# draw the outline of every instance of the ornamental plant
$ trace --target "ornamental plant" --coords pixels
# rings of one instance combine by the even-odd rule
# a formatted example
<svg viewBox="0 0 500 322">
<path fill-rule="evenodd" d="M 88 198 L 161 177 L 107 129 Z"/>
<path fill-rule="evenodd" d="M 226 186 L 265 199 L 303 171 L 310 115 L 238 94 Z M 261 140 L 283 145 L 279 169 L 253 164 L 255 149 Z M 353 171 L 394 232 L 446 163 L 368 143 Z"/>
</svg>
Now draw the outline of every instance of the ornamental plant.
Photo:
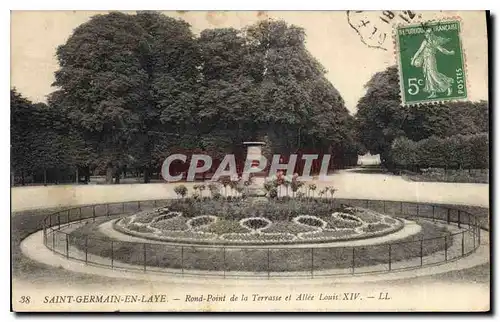
<svg viewBox="0 0 500 322">
<path fill-rule="evenodd" d="M 174 188 L 174 192 L 179 196 L 182 198 L 184 198 L 187 194 L 188 190 L 186 186 L 184 185 L 178 185 Z"/>
<path fill-rule="evenodd" d="M 211 197 L 215 199 L 219 199 L 221 195 L 220 191 L 220 187 L 219 184 L 215 183 L 210 183 L 208 186 L 209 192 L 210 190 Z"/>
<path fill-rule="evenodd" d="M 308 189 L 309 187 L 309 189 L 312 193 L 312 197 L 314 197 L 314 192 L 317 188 L 316 184 L 309 184 Z"/>
<path fill-rule="evenodd" d="M 230 177 L 226 177 L 228 176 L 221 178 L 219 181 L 222 185 L 224 188 L 224 194 L 226 198 L 228 196 L 227 189 L 228 185 L 230 188 L 231 181 Z"/>
<path fill-rule="evenodd" d="M 203 192 L 206 188 L 206 185 L 205 184 L 201 184 L 200 186 L 199 184 L 200 197 L 203 197 Z"/>
</svg>

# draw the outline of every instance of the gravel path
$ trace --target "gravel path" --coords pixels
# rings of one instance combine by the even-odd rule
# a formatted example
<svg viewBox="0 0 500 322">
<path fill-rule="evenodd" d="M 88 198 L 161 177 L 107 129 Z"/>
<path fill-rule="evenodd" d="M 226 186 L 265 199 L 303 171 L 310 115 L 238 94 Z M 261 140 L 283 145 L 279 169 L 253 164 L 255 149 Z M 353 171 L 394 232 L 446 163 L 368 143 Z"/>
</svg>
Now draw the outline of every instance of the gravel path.
<svg viewBox="0 0 500 322">
<path fill-rule="evenodd" d="M 277 276 L 294 278 L 294 282 L 310 284 L 315 283 L 322 283 L 326 280 L 333 280 L 337 283 L 350 283 L 380 281 L 407 278 L 413 278 L 469 268 L 489 262 L 489 233 L 481 230 L 482 244 L 475 252 L 461 259 L 440 264 L 430 265 L 418 269 L 408 270 L 402 270 L 381 274 L 368 274 L 371 270 L 381 269 L 380 265 L 367 266 L 362 270 L 368 273 L 352 276 L 327 276 L 321 277 L 320 275 L 349 273 L 345 270 L 325 270 L 315 274 L 316 279 L 305 278 L 309 272 L 275 273 L 271 273 L 271 279 L 267 280 L 267 273 L 246 273 L 238 272 L 238 278 L 231 277 L 223 280 L 223 272 L 210 272 L 215 275 L 208 278 L 188 275 L 183 277 L 182 281 L 187 283 L 206 284 L 212 284 L 215 279 L 220 278 L 224 283 L 237 284 L 240 278 L 251 278 L 263 284 L 283 283 L 272 278 Z M 172 269 L 157 269 L 144 273 L 144 267 L 117 262 L 113 264 L 118 267 L 114 269 L 93 264 L 87 265 L 81 261 L 69 259 L 62 255 L 53 252 L 43 245 L 43 232 L 39 231 L 24 239 L 20 246 L 24 255 L 36 261 L 52 266 L 59 267 L 76 272 L 112 277 L 146 280 L 173 281 L 178 281 L 180 270 Z M 443 256 L 444 251 L 432 254 L 423 258 L 424 265 L 431 264 Z M 393 269 L 401 268 L 413 265 L 418 258 L 393 263 Z M 448 255 L 451 259 L 460 252 L 460 242 L 455 242 L 448 250 Z M 91 261 L 101 264 L 109 265 L 109 259 L 93 255 Z M 82 252 L 74 247 L 69 248 L 71 256 L 82 258 Z M 190 271 L 191 274 L 205 273 L 207 272 Z M 145 269 L 153 269 L 151 266 Z M 301 277 L 296 275 L 304 275 Z"/>
<path fill-rule="evenodd" d="M 400 176 L 381 173 L 365 173 L 361 167 L 337 172 L 327 177 L 325 181 L 313 180 L 320 191 L 323 186 L 333 186 L 337 189 L 336 198 L 381 199 L 399 201 L 423 202 L 449 204 L 456 204 L 489 207 L 489 184 L 427 182 L 414 182 L 406 181 Z M 91 185 L 32 186 L 11 188 L 11 206 L 13 212 L 25 210 L 77 205 L 139 200 L 167 199 L 176 196 L 173 190 L 177 184 L 157 183 L 146 184 Z M 191 187 L 194 183 L 187 183 L 186 186 Z"/>
</svg>

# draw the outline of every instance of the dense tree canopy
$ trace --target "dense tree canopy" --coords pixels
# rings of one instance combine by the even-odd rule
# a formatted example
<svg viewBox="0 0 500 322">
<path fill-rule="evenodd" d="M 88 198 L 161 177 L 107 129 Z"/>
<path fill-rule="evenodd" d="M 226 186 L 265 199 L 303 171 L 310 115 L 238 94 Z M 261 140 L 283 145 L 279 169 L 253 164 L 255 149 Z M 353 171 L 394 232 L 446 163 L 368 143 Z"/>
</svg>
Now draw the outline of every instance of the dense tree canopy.
<svg viewBox="0 0 500 322">
<path fill-rule="evenodd" d="M 55 162 L 71 166 L 97 168 L 98 173 L 106 169 L 108 183 L 112 181 L 113 174 L 118 182 L 120 171 L 125 167 L 143 169 L 147 182 L 151 169 L 159 169 L 166 155 L 187 151 L 208 153 L 219 158 L 230 151 L 244 157 L 243 140 L 266 140 L 271 152 L 287 154 L 300 152 L 333 153 L 338 167 L 355 162 L 359 149 L 354 132 L 355 119 L 348 112 L 340 94 L 325 76 L 326 71 L 305 47 L 306 35 L 303 29 L 280 21 L 262 21 L 244 29 L 220 28 L 203 30 L 198 37 L 193 34 L 188 23 L 154 12 L 145 11 L 132 15 L 116 12 L 92 17 L 89 21 L 77 27 L 67 41 L 56 50 L 60 67 L 55 74 L 55 91 L 50 95 L 45 110 L 54 111 L 54 120 L 62 119 L 65 145 L 72 141 L 73 148 L 57 148 L 57 144 L 51 147 L 69 153 L 66 159 L 53 152 Z M 12 107 L 25 104 L 17 98 Z M 52 120 L 51 114 L 45 114 L 44 118 Z M 47 161 L 44 167 L 55 166 Z"/>
<path fill-rule="evenodd" d="M 358 125 L 358 133 L 360 142 L 373 154 L 380 154 L 383 162 L 390 169 L 393 165 L 393 159 L 391 153 L 391 147 L 394 140 L 399 137 L 404 137 L 413 141 L 419 141 L 430 137 L 443 138 L 458 135 L 467 135 L 476 134 L 488 131 L 488 105 L 486 101 L 472 102 L 454 102 L 438 104 L 426 104 L 415 106 L 401 106 L 397 68 L 393 66 L 375 74 L 366 85 L 367 92 L 358 102 L 356 117 Z M 398 142 L 398 146 L 402 146 L 406 141 Z"/>
<path fill-rule="evenodd" d="M 24 180 L 25 175 L 34 175 L 41 174 L 45 183 L 47 179 L 47 173 L 56 169 L 80 168 L 89 167 L 93 158 L 91 150 L 87 148 L 79 133 L 68 125 L 68 120 L 62 111 L 42 103 L 33 103 L 20 95 L 14 88 L 11 92 L 11 133 L 12 171 Z M 52 179 L 57 181 L 57 172 L 55 178 L 53 174 Z"/>
</svg>

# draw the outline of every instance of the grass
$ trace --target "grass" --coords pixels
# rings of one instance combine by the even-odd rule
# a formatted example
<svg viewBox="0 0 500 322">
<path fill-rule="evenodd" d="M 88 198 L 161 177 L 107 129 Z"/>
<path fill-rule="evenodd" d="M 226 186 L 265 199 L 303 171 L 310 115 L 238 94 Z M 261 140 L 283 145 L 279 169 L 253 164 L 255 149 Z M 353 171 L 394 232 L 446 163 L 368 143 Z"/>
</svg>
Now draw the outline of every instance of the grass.
<svg viewBox="0 0 500 322">
<path fill-rule="evenodd" d="M 269 255 L 269 266 L 272 271 L 298 271 L 311 269 L 311 248 L 295 248 L 273 247 L 269 251 L 265 248 L 226 248 L 225 261 L 222 247 L 187 246 L 182 247 L 165 244 L 147 244 L 145 248 L 143 244 L 115 241 L 113 245 L 113 255 L 115 260 L 137 265 L 143 266 L 145 261 L 148 266 L 202 270 L 253 271 L 266 271 L 268 257 Z M 444 228 L 438 227 L 426 221 L 421 221 L 422 231 L 416 235 L 400 240 L 397 246 L 392 246 L 391 255 L 392 262 L 420 256 L 420 238 L 428 239 L 442 236 L 448 231 Z M 314 270 L 322 270 L 332 268 L 348 268 L 352 266 L 352 246 L 342 248 L 314 248 Z M 98 223 L 91 223 L 73 232 L 71 241 L 81 240 L 84 236 L 97 241 L 89 244 L 87 252 L 104 257 L 111 257 L 110 241 L 96 229 Z M 388 260 L 388 244 L 355 247 L 355 263 L 356 267 L 380 264 L 386 264 Z M 425 241 L 423 245 L 423 256 L 445 249 L 442 238 Z M 82 243 L 73 244 L 83 250 Z M 258 240 L 260 236 L 251 237 Z M 448 246 L 452 245 L 450 239 Z M 143 258 L 146 251 L 146 259 Z"/>
<path fill-rule="evenodd" d="M 25 257 L 22 253 L 19 246 L 22 239 L 41 228 L 41 222 L 45 215 L 59 209 L 42 210 L 18 212 L 11 215 L 11 258 L 12 278 L 18 278 L 43 285 L 63 285 L 67 287 L 75 286 L 100 287 L 107 285 L 114 287 L 118 285 L 131 286 L 136 285 L 140 286 L 150 282 L 125 280 L 119 278 L 103 277 L 73 272 L 43 264 L 37 262 Z M 454 282 L 475 281 L 481 283 L 490 283 L 490 265 L 483 265 L 471 269 L 441 274 L 437 276 L 414 278 L 410 280 L 395 281 L 392 283 L 420 283 L 434 282 L 438 277 L 440 281 Z M 250 266 L 264 272 L 267 268 L 267 252 L 249 249 L 244 252 L 227 252 L 226 270 L 244 269 Z M 185 247 L 185 265 L 192 267 L 211 267 L 215 269 L 223 269 L 223 254 L 215 252 L 208 248 L 195 248 Z M 147 265 L 157 265 L 165 263 L 170 267 L 181 267 L 180 261 L 181 251 L 180 247 L 166 249 L 164 245 L 147 245 L 146 250 Z M 310 249 L 295 251 L 298 261 L 294 264 L 293 257 L 287 257 L 285 252 L 281 252 L 278 257 L 275 250 L 270 251 L 270 269 L 289 268 L 305 268 L 310 260 Z M 489 229 L 489 209 L 475 206 L 457 206 L 451 207 L 472 213 L 481 218 L 482 228 Z M 102 242 L 92 245 L 93 252 L 100 253 L 99 246 L 104 253 L 106 248 L 109 248 L 110 239 L 96 231 L 94 225 L 88 225 L 85 229 Z M 327 267 L 336 256 L 315 250 L 314 257 L 314 269 L 321 269 Z M 404 244 L 400 247 L 392 250 L 394 261 L 404 257 L 403 249 L 419 253 L 419 243 L 415 242 L 403 248 Z M 140 248 L 130 252 L 130 244 L 117 252 L 116 256 L 132 259 L 129 255 L 133 254 L 137 263 L 141 263 Z M 356 250 L 356 268 L 367 261 L 375 262 L 377 258 L 371 258 L 363 259 L 363 252 L 361 248 Z M 342 256 L 337 250 L 340 265 L 348 268 L 349 257 L 347 248 Z M 383 262 L 387 255 L 383 248 L 378 251 L 378 261 Z M 424 252 L 429 252 L 435 247 L 439 247 L 439 243 L 433 245 L 425 245 Z M 424 231 L 414 238 L 420 238 L 423 233 L 432 236 L 424 225 Z M 426 207 L 423 211 L 430 218 L 430 211 Z M 286 259 L 280 264 L 279 258 Z M 96 218 L 101 221 L 108 218 Z M 294 251 L 287 253 L 292 256 Z"/>
<path fill-rule="evenodd" d="M 456 170 L 432 169 L 423 169 L 422 173 L 416 173 L 408 171 L 402 171 L 402 177 L 410 181 L 425 182 L 443 182 L 466 183 L 489 183 L 489 170 L 487 169 Z"/>
</svg>

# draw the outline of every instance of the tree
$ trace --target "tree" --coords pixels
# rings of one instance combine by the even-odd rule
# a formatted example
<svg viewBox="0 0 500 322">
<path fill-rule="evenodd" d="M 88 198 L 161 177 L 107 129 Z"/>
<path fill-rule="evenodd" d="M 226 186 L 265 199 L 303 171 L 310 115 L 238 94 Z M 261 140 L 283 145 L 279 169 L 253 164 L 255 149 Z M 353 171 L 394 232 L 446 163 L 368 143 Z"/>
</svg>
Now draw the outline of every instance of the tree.
<svg viewBox="0 0 500 322">
<path fill-rule="evenodd" d="M 136 159 L 136 164 L 144 168 L 144 182 L 149 182 L 149 174 L 152 168 L 160 168 L 163 161 L 172 151 L 173 147 L 177 146 L 182 142 L 197 141 L 192 137 L 196 137 L 194 114 L 197 108 L 200 56 L 196 41 L 188 23 L 182 20 L 172 18 L 156 12 L 140 11 L 135 18 L 147 36 L 148 54 L 142 57 L 142 65 L 148 76 L 147 89 L 148 96 L 142 107 L 143 128 L 139 132 L 140 137 L 137 141 L 138 149 L 141 153 Z"/>
<path fill-rule="evenodd" d="M 405 119 L 405 113 L 400 104 L 397 67 L 389 67 L 385 71 L 374 74 L 370 80 L 365 86 L 367 90 L 366 94 L 358 101 L 356 117 L 358 121 L 360 140 L 367 149 L 373 154 L 380 154 L 381 162 L 388 167 L 393 167 L 393 161 L 390 154 L 390 148 L 393 140 L 405 134 L 402 128 L 403 123 Z"/>
<path fill-rule="evenodd" d="M 31 170 L 33 161 L 31 153 L 32 143 L 29 139 L 31 137 L 25 134 L 32 128 L 32 122 L 34 121 L 33 112 L 33 107 L 32 102 L 20 95 L 15 89 L 11 89 L 10 95 L 11 113 L 11 162 L 12 184 L 14 184 L 15 171 L 21 174 L 22 183 L 24 186 L 24 173 Z"/>
<path fill-rule="evenodd" d="M 78 164 L 74 153 L 79 146 L 73 135 L 69 133 L 65 115 L 55 108 L 42 103 L 38 103 L 34 104 L 20 95 L 14 88 L 11 92 L 11 114 L 12 170 L 21 174 L 22 185 L 24 182 L 24 174 L 30 174 L 34 175 L 40 171 L 43 173 L 43 181 L 46 185 L 48 179 L 47 174 L 48 170 L 74 167 Z"/>
<path fill-rule="evenodd" d="M 119 183 L 120 169 L 127 165 L 144 168 L 145 182 L 149 182 L 150 167 L 159 167 L 167 146 L 176 145 L 177 133 L 181 133 L 193 123 L 191 111 L 196 105 L 196 92 L 193 88 L 199 73 L 196 48 L 189 24 L 154 12 L 139 12 L 135 16 L 115 12 L 105 15 L 93 16 L 90 21 L 78 27 L 66 43 L 58 48 L 57 54 L 60 65 L 54 85 L 61 88 L 50 97 L 50 102 L 65 107 L 74 126 L 98 154 L 99 166 L 107 169 L 107 183 L 111 182 L 113 173 Z"/>
<path fill-rule="evenodd" d="M 395 153 L 391 153 L 392 142 L 397 138 L 403 136 L 413 141 L 420 141 L 434 136 L 441 138 L 452 136 L 459 134 L 467 135 L 488 131 L 488 106 L 486 101 L 472 102 L 447 102 L 439 104 L 423 104 L 415 106 L 401 106 L 399 81 L 397 67 L 391 66 L 385 70 L 374 74 L 366 86 L 366 94 L 358 101 L 356 117 L 358 128 L 359 141 L 373 154 L 380 154 L 383 165 L 393 169 Z"/>
<path fill-rule="evenodd" d="M 339 93 L 325 77 L 325 70 L 305 48 L 305 33 L 303 29 L 280 21 L 263 21 L 243 30 L 228 28 L 206 29 L 196 39 L 187 22 L 148 11 L 130 15 L 116 12 L 95 16 L 77 28 L 64 45 L 58 47 L 57 56 L 60 65 L 54 85 L 59 88 L 49 96 L 49 104 L 70 120 L 73 138 L 77 144 L 75 164 L 106 169 L 107 182 L 119 181 L 120 170 L 126 166 L 144 169 L 144 182 L 149 182 L 150 171 L 160 168 L 166 155 L 185 150 L 208 152 L 217 158 L 230 151 L 244 158 L 245 152 L 241 142 L 247 140 L 267 140 L 275 153 L 293 153 L 308 145 L 320 153 L 333 153 L 339 164 L 352 163 L 360 149 L 353 131 L 354 118 L 349 114 Z"/>
<path fill-rule="evenodd" d="M 60 68 L 55 74 L 56 80 L 53 85 L 61 88 L 50 97 L 49 102 L 67 109 L 67 115 L 75 127 L 93 147 L 98 154 L 100 166 L 106 167 L 106 180 L 109 184 L 120 168 L 138 154 L 134 144 L 143 125 L 142 118 L 143 104 L 148 98 L 148 75 L 142 66 L 143 58 L 149 54 L 148 38 L 145 32 L 135 20 L 134 16 L 118 13 L 112 13 L 105 15 L 96 15 L 76 29 L 64 45 L 58 46 L 57 53 Z"/>
<path fill-rule="evenodd" d="M 289 25 L 283 21 L 262 21 L 247 28 L 246 36 L 249 49 L 247 57 L 248 71 L 254 80 L 257 90 L 257 98 L 251 115 L 256 120 L 256 135 L 268 137 L 273 147 L 274 152 L 287 154 L 305 146 L 315 146 L 318 150 L 330 146 L 327 129 L 332 121 L 331 112 L 335 113 L 338 108 L 343 109 L 347 116 L 347 111 L 343 105 L 342 99 L 336 90 L 324 77 L 325 69 L 307 50 L 305 46 L 305 33 L 303 29 L 293 25 Z"/>
<path fill-rule="evenodd" d="M 417 143 L 405 137 L 399 137 L 393 141 L 391 149 L 392 157 L 396 165 L 401 168 L 413 170 L 414 171 L 418 169 L 419 165 L 419 155 Z"/>
</svg>

